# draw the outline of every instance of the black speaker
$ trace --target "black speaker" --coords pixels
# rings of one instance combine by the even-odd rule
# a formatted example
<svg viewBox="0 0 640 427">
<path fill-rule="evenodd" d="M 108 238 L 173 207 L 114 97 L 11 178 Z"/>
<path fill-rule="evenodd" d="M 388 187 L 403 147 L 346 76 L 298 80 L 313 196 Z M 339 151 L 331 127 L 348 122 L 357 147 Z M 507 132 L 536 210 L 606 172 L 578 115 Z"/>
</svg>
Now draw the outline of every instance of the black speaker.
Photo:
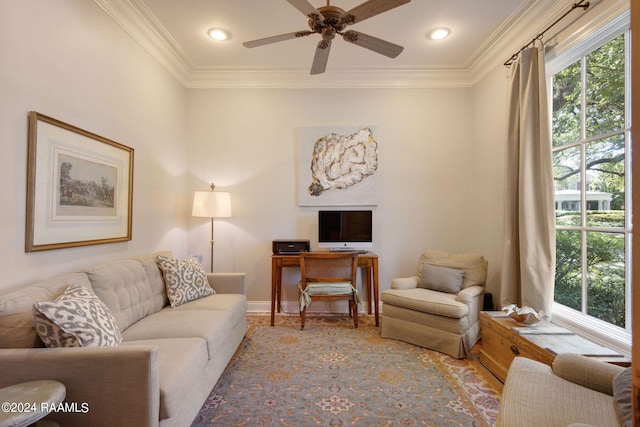
<svg viewBox="0 0 640 427">
<path fill-rule="evenodd" d="M 484 294 L 483 309 L 483 311 L 491 311 L 495 310 L 493 303 L 492 293 L 486 292 Z"/>
<path fill-rule="evenodd" d="M 273 240 L 272 245 L 272 252 L 275 254 L 288 254 L 293 255 L 298 254 L 301 252 L 306 252 L 310 251 L 310 240 Z"/>
</svg>

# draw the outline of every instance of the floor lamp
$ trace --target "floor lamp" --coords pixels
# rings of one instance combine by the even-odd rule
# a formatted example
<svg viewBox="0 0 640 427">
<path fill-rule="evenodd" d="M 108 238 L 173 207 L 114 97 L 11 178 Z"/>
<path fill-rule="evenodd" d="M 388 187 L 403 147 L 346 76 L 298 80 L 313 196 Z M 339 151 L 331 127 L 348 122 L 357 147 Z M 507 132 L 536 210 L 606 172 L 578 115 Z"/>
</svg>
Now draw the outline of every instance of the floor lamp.
<svg viewBox="0 0 640 427">
<path fill-rule="evenodd" d="M 214 238 L 214 218 L 220 218 L 231 217 L 231 200 L 230 193 L 226 192 L 218 192 L 214 191 L 215 185 L 212 183 L 210 187 L 212 191 L 195 191 L 194 196 L 192 212 L 192 216 L 197 217 L 202 217 L 211 218 L 211 246 L 210 263 L 211 272 L 213 272 L 213 260 Z"/>
</svg>

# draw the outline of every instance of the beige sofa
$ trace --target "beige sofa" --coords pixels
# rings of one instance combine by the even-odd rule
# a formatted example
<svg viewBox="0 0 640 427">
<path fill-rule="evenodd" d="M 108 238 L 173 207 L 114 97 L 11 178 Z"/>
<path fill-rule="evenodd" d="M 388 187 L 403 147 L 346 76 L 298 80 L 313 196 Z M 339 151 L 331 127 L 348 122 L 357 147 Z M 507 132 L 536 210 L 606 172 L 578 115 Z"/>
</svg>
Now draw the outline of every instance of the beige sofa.
<svg viewBox="0 0 640 427">
<path fill-rule="evenodd" d="M 399 340 L 445 353 L 456 358 L 464 358 L 473 345 L 478 341 L 480 328 L 479 314 L 482 307 L 488 264 L 482 255 L 474 254 L 453 254 L 436 250 L 426 250 L 420 255 L 415 276 L 393 279 L 390 289 L 382 292 L 381 297 L 383 304 L 381 319 L 381 337 Z"/>
<path fill-rule="evenodd" d="M 31 380 L 48 379 L 61 381 L 66 387 L 66 402 L 79 409 L 53 413 L 47 417 L 65 427 L 104 426 L 186 426 L 190 425 L 245 335 L 247 328 L 246 318 L 245 275 L 240 273 L 225 273 L 208 274 L 207 278 L 216 293 L 172 308 L 168 303 L 164 279 L 156 261 L 156 253 L 144 257 L 100 264 L 81 272 L 62 275 L 11 291 L 0 296 L 0 387 Z M 44 348 L 34 328 L 32 308 L 35 301 L 51 301 L 64 292 L 71 282 L 93 290 L 98 297 L 109 308 L 121 333 L 122 343 L 113 347 L 88 347 Z"/>
<path fill-rule="evenodd" d="M 497 427 L 540 427 L 593 426 L 604 427 L 631 426 L 631 381 L 630 370 L 591 358 L 574 354 L 561 354 L 555 357 L 552 367 L 542 363 L 522 357 L 516 357 L 510 366 L 503 390 L 497 421 Z"/>
</svg>

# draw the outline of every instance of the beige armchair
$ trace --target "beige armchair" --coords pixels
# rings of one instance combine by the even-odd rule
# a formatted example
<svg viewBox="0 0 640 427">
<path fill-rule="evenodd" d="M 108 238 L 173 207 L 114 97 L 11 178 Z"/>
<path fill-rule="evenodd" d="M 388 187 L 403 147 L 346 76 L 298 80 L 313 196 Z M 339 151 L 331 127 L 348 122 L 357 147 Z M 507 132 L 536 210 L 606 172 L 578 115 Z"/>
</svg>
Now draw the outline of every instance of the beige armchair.
<svg viewBox="0 0 640 427">
<path fill-rule="evenodd" d="M 522 357 L 516 357 L 510 366 L 503 390 L 496 425 L 502 427 L 583 427 L 592 426 L 605 427 L 632 426 L 632 411 L 631 368 L 624 368 L 593 358 L 575 354 L 565 353 L 557 355 L 551 367 L 545 364 Z"/>
<path fill-rule="evenodd" d="M 487 275 L 487 262 L 482 255 L 472 254 L 454 254 L 433 250 L 423 252 L 418 262 L 417 272 L 414 276 L 394 279 L 390 289 L 382 292 L 381 337 L 399 340 L 442 352 L 456 358 L 464 358 L 471 347 L 478 341 L 480 328 L 479 315 L 483 305 L 483 296 Z"/>
</svg>

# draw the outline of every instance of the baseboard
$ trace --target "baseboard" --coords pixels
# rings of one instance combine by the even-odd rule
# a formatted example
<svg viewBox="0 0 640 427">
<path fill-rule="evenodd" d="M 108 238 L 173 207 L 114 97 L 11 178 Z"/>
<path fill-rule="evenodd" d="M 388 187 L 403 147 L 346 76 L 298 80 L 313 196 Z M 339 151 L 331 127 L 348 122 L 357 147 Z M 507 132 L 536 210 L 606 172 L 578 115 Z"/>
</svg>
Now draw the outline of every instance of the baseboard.
<svg viewBox="0 0 640 427">
<path fill-rule="evenodd" d="M 345 302 L 340 301 L 335 303 L 325 302 L 327 303 L 317 302 L 308 308 L 308 313 L 328 314 L 337 313 L 347 313 L 347 307 Z M 266 312 L 270 313 L 271 309 L 271 301 L 248 301 L 248 312 L 253 313 L 261 313 Z M 296 315 L 299 315 L 299 303 L 296 301 L 281 301 L 281 313 Z M 366 313 L 366 304 L 359 304 L 358 313 Z M 337 305 L 342 302 L 343 308 L 339 305 Z"/>
</svg>

